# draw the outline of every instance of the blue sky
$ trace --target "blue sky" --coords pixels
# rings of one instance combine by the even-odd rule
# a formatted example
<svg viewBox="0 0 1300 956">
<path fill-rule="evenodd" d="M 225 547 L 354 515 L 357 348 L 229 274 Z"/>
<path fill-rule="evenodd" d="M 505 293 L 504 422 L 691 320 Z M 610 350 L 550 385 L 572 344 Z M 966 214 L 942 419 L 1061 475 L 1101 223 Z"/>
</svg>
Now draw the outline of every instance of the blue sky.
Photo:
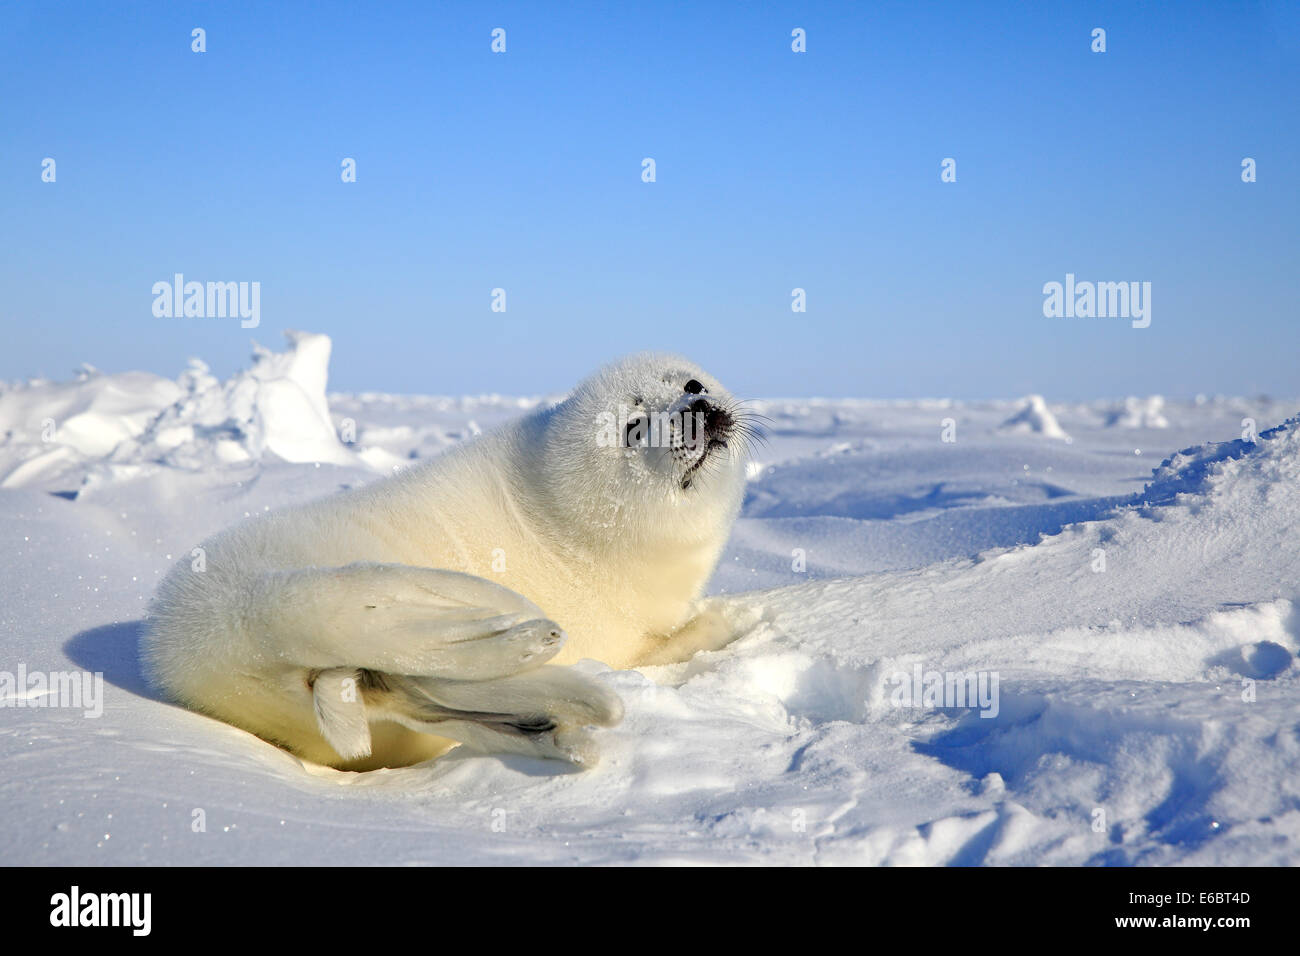
<svg viewBox="0 0 1300 956">
<path fill-rule="evenodd" d="M 251 338 L 279 348 L 285 327 L 327 332 L 335 341 L 331 389 L 437 393 L 559 391 L 608 358 L 647 347 L 685 352 L 744 395 L 1013 397 L 1033 390 L 1061 400 L 1138 393 L 1300 393 L 1300 4 L 757 4 L 232 3 L 50 4 L 17 1 L 0 7 L 0 189 L 5 254 L 0 259 L 0 379 L 67 376 L 78 363 L 175 375 L 194 354 L 223 375 L 246 363 Z M 245 331 L 235 318 L 155 318 L 151 286 L 179 271 L 192 280 L 261 282 L 261 327 Z M 1042 285 L 1069 274 L 1095 281 L 1150 281 L 1153 321 L 1044 318 Z M 206 29 L 207 53 L 191 52 L 192 28 Z M 790 51 L 793 28 L 807 30 L 807 53 Z M 507 53 L 490 52 L 494 27 L 506 29 Z M 357 182 L 341 182 L 342 158 L 357 160 Z M 1242 158 L 1256 159 L 1258 181 L 1241 182 Z M 491 289 L 506 289 L 507 312 L 491 312 Z M 940 162 L 956 159 L 957 182 L 940 182 Z M 642 158 L 655 158 L 657 182 L 641 182 Z M 1090 50 L 1092 28 L 1106 29 L 1106 53 Z M 790 311 L 794 287 L 806 289 L 807 312 Z M 41 182 L 43 158 L 56 159 L 57 182 Z"/>
</svg>

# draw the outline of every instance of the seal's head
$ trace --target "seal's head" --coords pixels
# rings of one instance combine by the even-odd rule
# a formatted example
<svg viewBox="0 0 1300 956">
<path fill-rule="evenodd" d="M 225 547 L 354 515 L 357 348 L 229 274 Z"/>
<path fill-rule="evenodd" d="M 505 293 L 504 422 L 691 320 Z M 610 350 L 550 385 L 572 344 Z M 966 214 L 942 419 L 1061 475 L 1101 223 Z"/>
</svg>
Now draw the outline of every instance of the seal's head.
<svg viewBox="0 0 1300 956">
<path fill-rule="evenodd" d="M 652 525 L 661 521 L 670 534 L 679 519 L 707 525 L 730 522 L 735 517 L 743 492 L 749 446 L 758 436 L 755 419 L 712 375 L 688 359 L 661 353 L 639 353 L 607 366 L 580 384 L 570 396 L 547 413 L 548 460 L 569 501 L 580 488 L 580 497 L 609 530 L 653 533 Z"/>
</svg>

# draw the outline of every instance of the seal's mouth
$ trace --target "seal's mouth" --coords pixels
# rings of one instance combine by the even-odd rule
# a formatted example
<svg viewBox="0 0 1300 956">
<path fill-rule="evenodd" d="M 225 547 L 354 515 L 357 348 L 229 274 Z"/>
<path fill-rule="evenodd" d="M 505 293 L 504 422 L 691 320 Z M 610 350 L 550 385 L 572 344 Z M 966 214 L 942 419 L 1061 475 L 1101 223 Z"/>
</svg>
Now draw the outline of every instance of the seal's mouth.
<svg viewBox="0 0 1300 956">
<path fill-rule="evenodd" d="M 695 427 L 684 437 L 679 434 L 675 454 L 686 466 L 682 476 L 680 485 L 683 490 L 689 488 L 704 465 L 729 448 L 728 443 L 735 425 L 735 419 L 729 410 L 703 399 L 697 399 L 690 405 L 689 414 Z"/>
<path fill-rule="evenodd" d="M 698 457 L 689 465 L 683 475 L 681 482 L 681 489 L 689 488 L 695 475 L 699 470 L 709 459 L 716 449 L 726 450 L 728 448 L 727 441 L 723 438 L 710 438 L 706 442 Z"/>
</svg>

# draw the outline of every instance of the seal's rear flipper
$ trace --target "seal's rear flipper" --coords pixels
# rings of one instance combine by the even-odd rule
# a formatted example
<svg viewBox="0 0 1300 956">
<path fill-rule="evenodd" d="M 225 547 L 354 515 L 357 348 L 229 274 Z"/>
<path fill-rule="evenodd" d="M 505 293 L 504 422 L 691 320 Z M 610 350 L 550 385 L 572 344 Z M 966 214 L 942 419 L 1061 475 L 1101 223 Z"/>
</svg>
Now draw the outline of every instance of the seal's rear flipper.
<svg viewBox="0 0 1300 956">
<path fill-rule="evenodd" d="M 524 674 L 488 681 L 457 681 L 425 677 L 383 675 L 384 690 L 367 694 L 376 713 L 412 729 L 447 737 L 481 752 L 506 752 L 562 760 L 585 767 L 596 764 L 599 750 L 589 728 L 596 726 L 612 726 L 622 720 L 623 706 L 618 696 L 584 675 L 568 668 L 545 666 Z"/>
<path fill-rule="evenodd" d="M 509 715 L 514 720 L 536 717 L 547 717 L 562 725 L 614 726 L 623 718 L 623 706 L 620 698 L 595 680 L 571 668 L 546 665 L 530 671 L 488 681 L 464 681 L 425 677 L 406 677 L 401 679 L 416 699 L 459 712 L 489 712 Z"/>
<path fill-rule="evenodd" d="M 363 675 L 356 668 L 338 668 L 315 673 L 313 681 L 313 703 L 319 729 L 329 744 L 345 759 L 357 759 L 371 755 L 371 738 L 361 684 Z"/>
</svg>

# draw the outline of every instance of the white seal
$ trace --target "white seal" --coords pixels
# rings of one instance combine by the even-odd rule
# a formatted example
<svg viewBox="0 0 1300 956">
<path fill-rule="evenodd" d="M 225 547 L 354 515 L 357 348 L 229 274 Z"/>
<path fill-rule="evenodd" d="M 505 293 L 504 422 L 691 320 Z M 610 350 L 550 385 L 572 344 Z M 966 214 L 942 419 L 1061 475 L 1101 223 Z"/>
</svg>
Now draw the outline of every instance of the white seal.
<svg viewBox="0 0 1300 956">
<path fill-rule="evenodd" d="M 562 665 L 589 656 L 617 668 L 675 660 L 721 642 L 718 621 L 690 614 L 723 549 L 740 506 L 752 419 L 717 381 L 688 360 L 645 353 L 609 366 L 579 385 L 568 398 L 391 477 L 314 502 L 246 520 L 205 543 L 205 571 L 182 562 L 159 587 L 141 642 L 146 675 L 166 697 L 250 731 L 312 762 L 350 769 L 405 765 L 437 756 L 458 742 L 480 750 L 549 756 L 588 766 L 597 758 L 592 728 L 621 720 L 621 701 L 599 683 Z"/>
</svg>

